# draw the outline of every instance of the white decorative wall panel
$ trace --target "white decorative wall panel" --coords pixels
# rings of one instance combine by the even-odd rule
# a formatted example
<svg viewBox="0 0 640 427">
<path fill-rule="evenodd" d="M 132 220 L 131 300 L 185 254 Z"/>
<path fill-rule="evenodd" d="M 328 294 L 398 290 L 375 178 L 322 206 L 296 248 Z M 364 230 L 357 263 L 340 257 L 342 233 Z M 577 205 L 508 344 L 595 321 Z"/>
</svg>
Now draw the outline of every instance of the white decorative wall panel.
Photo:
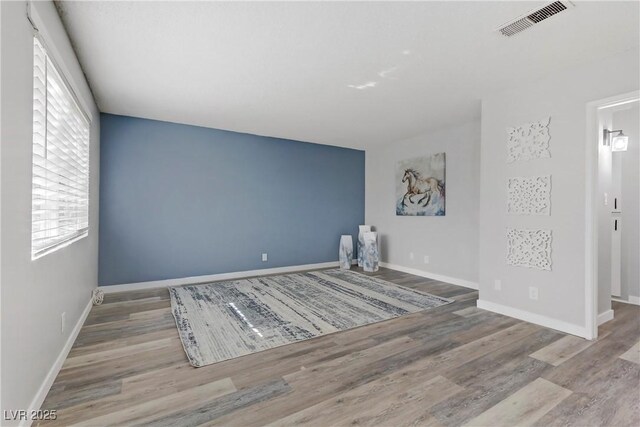
<svg viewBox="0 0 640 427">
<path fill-rule="evenodd" d="M 508 179 L 507 204 L 507 212 L 511 214 L 538 215 L 550 215 L 550 210 L 551 200 L 550 196 L 551 192 L 551 175 L 543 175 L 545 176 L 522 177 L 512 177 Z"/>
<path fill-rule="evenodd" d="M 550 158 L 551 154 L 549 148 L 550 137 L 549 130 L 550 116 L 540 121 L 526 124 L 516 127 L 511 127 L 507 128 L 508 139 L 507 144 L 508 153 L 507 160 L 508 164 L 515 161 L 529 160 L 539 158 Z"/>
<path fill-rule="evenodd" d="M 531 268 L 550 271 L 552 266 L 551 250 L 552 242 L 552 230 L 507 229 L 507 236 L 508 249 L 507 256 L 507 264 L 515 266 Z"/>
</svg>

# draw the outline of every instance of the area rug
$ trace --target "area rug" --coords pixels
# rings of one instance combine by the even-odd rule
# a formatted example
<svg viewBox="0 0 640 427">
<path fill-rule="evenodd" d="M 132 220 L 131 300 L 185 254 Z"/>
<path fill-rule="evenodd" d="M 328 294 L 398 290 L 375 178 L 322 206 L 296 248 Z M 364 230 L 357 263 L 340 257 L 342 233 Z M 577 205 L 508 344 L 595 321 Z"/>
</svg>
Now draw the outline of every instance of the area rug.
<svg viewBox="0 0 640 427">
<path fill-rule="evenodd" d="M 171 305 L 183 346 L 191 365 L 199 367 L 323 335 L 385 320 L 447 304 L 453 301 L 348 270 L 335 269 L 204 284 L 170 287 Z"/>
</svg>

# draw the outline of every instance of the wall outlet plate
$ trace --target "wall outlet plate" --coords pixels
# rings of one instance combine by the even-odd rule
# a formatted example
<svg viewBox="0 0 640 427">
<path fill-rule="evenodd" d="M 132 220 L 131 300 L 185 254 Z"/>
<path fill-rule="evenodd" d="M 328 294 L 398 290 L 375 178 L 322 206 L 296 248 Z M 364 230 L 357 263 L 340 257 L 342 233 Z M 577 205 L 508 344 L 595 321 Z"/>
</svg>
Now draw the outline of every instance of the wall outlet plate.
<svg viewBox="0 0 640 427">
<path fill-rule="evenodd" d="M 409 258 L 410 260 L 414 260 L 414 253 L 412 252 L 409 253 Z"/>
<path fill-rule="evenodd" d="M 61 315 L 61 333 L 62 335 L 65 331 L 66 317 L 66 312 L 63 312 Z"/>
<path fill-rule="evenodd" d="M 529 298 L 533 300 L 538 300 L 538 289 L 539 288 L 531 286 L 533 287 L 529 287 Z"/>
<path fill-rule="evenodd" d="M 262 253 L 262 262 L 267 262 L 268 258 L 268 257 L 267 253 Z"/>
<path fill-rule="evenodd" d="M 424 262 L 425 264 L 429 264 L 430 260 L 429 256 L 427 255 L 425 255 L 424 258 Z"/>
<path fill-rule="evenodd" d="M 494 289 L 500 291 L 502 288 L 501 281 L 500 279 L 496 279 L 494 282 Z"/>
</svg>

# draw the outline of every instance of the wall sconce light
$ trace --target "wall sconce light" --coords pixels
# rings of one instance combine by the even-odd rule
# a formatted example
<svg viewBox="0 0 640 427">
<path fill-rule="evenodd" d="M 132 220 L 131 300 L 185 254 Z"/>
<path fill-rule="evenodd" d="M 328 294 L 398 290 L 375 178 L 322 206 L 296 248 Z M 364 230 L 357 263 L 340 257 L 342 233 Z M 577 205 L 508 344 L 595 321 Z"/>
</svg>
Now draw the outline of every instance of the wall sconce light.
<svg viewBox="0 0 640 427">
<path fill-rule="evenodd" d="M 611 150 L 615 152 L 620 151 L 627 151 L 628 143 L 628 136 L 624 135 L 623 130 L 613 130 L 603 129 L 603 145 L 611 147 Z M 610 134 L 617 133 L 617 135 L 612 138 Z"/>
</svg>

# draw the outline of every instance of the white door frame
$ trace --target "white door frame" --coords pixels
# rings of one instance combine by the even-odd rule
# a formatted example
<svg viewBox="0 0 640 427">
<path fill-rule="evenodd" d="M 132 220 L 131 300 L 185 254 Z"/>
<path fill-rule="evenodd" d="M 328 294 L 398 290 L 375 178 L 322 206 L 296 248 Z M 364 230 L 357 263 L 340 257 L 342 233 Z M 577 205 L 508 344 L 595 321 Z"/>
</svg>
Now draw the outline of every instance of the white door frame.
<svg viewBox="0 0 640 427">
<path fill-rule="evenodd" d="M 586 177 L 585 181 L 586 201 L 585 211 L 586 215 L 585 228 L 585 321 L 587 339 L 595 340 L 598 335 L 598 213 L 599 194 L 598 187 L 598 148 L 602 140 L 602 134 L 599 130 L 599 119 L 598 114 L 599 110 L 637 101 L 640 97 L 640 91 L 638 90 L 590 102 L 586 106 L 587 113 L 586 146 Z"/>
</svg>

